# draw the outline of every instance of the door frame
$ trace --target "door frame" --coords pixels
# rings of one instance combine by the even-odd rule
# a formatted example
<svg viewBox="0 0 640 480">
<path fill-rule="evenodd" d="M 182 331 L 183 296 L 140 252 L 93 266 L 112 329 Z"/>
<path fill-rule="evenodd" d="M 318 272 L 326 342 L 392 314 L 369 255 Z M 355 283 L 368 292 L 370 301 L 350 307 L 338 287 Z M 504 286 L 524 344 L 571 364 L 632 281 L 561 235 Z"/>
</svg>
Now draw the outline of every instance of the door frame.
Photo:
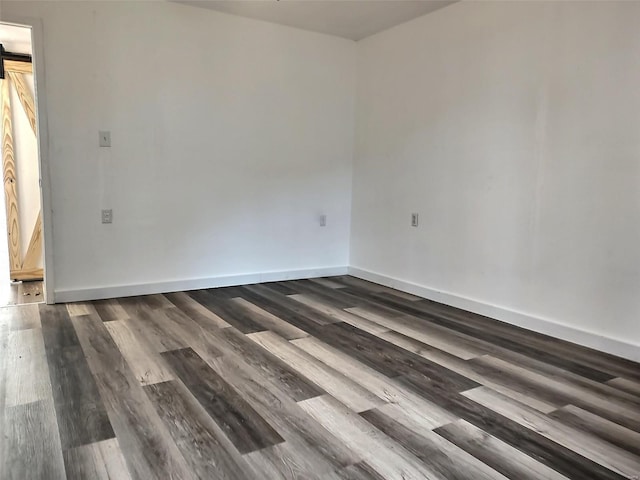
<svg viewBox="0 0 640 480">
<path fill-rule="evenodd" d="M 34 102 L 36 109 L 38 163 L 40 183 L 40 197 L 42 217 L 43 241 L 44 299 L 47 304 L 55 304 L 53 241 L 53 214 L 51 196 L 51 183 L 50 179 L 48 125 L 45 79 L 44 42 L 42 20 L 38 18 L 26 17 L 9 17 L 2 15 L 0 23 L 30 28 L 31 32 L 34 84 Z"/>
</svg>

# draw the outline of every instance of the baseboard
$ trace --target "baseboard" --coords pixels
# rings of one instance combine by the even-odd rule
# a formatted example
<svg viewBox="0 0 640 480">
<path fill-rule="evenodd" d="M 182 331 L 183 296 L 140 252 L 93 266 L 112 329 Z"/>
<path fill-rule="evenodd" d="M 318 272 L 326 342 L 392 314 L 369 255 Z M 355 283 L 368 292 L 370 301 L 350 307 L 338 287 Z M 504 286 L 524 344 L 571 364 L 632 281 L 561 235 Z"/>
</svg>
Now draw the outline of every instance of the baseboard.
<svg viewBox="0 0 640 480">
<path fill-rule="evenodd" d="M 55 290 L 55 303 L 62 303 L 124 297 L 211 288 L 277 281 L 344 275 L 348 273 L 348 267 L 344 266 L 297 270 L 268 272 L 194 279 L 190 279 L 151 283 L 78 289 Z"/>
<path fill-rule="evenodd" d="M 640 362 L 640 345 L 626 342 L 569 326 L 522 312 L 484 302 L 452 293 L 438 290 L 358 268 L 349 266 L 349 274 L 356 277 L 435 301 L 489 317 L 530 330 L 631 360 Z"/>
</svg>

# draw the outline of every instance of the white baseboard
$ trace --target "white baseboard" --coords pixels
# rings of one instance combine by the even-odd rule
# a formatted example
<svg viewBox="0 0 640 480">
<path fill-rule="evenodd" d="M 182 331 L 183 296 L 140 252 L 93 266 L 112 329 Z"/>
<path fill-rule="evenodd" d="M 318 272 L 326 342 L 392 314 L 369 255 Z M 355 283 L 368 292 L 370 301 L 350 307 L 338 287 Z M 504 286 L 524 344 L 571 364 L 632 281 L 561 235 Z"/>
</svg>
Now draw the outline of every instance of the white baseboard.
<svg viewBox="0 0 640 480">
<path fill-rule="evenodd" d="M 195 279 L 191 279 L 131 285 L 98 287 L 92 288 L 59 290 L 55 290 L 55 303 L 63 303 L 153 294 L 211 288 L 277 281 L 344 275 L 348 274 L 348 267 L 344 266 L 311 269 L 269 272 Z"/>
<path fill-rule="evenodd" d="M 503 307 L 486 303 L 478 300 L 434 289 L 354 267 L 349 267 L 349 274 L 356 277 L 412 294 L 431 300 L 492 318 L 530 330 L 591 348 L 634 361 L 640 362 L 640 345 L 635 344 L 557 323 L 553 321 Z"/>
<path fill-rule="evenodd" d="M 55 303 L 63 303 L 182 291 L 298 279 L 343 275 L 347 274 L 376 283 L 492 318 L 530 330 L 635 361 L 640 362 L 640 345 L 634 344 L 565 325 L 546 319 L 448 292 L 438 290 L 355 267 L 340 266 L 311 269 L 255 273 L 247 274 L 118 286 L 110 286 L 80 289 L 55 290 Z"/>
</svg>

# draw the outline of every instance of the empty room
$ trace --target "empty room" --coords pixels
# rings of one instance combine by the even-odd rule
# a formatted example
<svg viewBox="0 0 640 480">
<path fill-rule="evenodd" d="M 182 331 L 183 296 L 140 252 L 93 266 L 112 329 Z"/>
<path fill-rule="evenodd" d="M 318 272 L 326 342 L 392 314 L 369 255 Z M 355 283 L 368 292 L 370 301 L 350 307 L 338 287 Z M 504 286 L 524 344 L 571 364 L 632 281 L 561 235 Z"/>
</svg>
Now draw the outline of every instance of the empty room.
<svg viewBox="0 0 640 480">
<path fill-rule="evenodd" d="M 328 480 L 607 480 L 640 478 L 640 1 L 178 0 L 32 1 L 0 0 L 0 68 L 4 202 L 0 211 L 0 480 L 294 479 Z"/>
</svg>

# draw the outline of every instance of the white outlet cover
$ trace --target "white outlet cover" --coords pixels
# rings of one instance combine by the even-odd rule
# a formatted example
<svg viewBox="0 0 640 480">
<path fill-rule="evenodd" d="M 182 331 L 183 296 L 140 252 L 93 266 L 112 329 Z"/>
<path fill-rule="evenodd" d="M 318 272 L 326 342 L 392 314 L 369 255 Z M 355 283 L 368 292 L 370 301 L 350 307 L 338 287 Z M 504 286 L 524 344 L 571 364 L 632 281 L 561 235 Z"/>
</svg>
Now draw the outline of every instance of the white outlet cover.
<svg viewBox="0 0 640 480">
<path fill-rule="evenodd" d="M 101 214 L 102 218 L 102 223 L 104 224 L 108 224 L 112 223 L 113 219 L 112 209 L 104 209 L 106 210 L 102 210 Z"/>
<path fill-rule="evenodd" d="M 111 138 L 110 131 L 99 131 L 99 146 L 102 147 L 110 147 L 111 145 Z"/>
</svg>

